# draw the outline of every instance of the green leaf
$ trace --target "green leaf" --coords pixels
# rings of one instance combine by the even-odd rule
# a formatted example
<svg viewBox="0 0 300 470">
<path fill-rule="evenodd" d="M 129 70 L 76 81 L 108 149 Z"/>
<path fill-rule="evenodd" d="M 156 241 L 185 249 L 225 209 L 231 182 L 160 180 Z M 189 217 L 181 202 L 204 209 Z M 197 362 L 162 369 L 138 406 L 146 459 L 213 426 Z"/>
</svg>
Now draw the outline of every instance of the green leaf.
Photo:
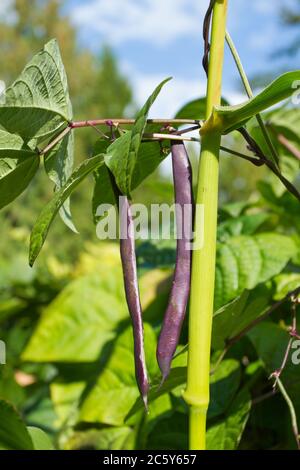
<svg viewBox="0 0 300 470">
<path fill-rule="evenodd" d="M 122 274 L 120 265 L 113 268 L 99 259 L 99 263 L 103 267 L 97 272 L 92 273 L 70 283 L 45 310 L 22 356 L 23 361 L 42 362 L 92 362 L 97 360 L 104 346 L 116 336 L 116 330 L 118 323 L 128 317 L 124 294 Z"/>
<path fill-rule="evenodd" d="M 0 125 L 6 130 L 11 133 L 20 135 L 27 142 L 34 138 L 40 141 L 52 135 L 62 129 L 65 124 L 72 119 L 72 110 L 68 92 L 67 79 L 56 40 L 52 40 L 45 45 L 44 49 L 34 56 L 32 60 L 28 63 L 19 77 L 6 91 L 5 96 L 5 104 L 0 106 Z"/>
<path fill-rule="evenodd" d="M 33 450 L 33 445 L 32 440 L 28 431 L 24 423 L 14 407 L 7 402 L 0 399 L 0 450 Z"/>
<path fill-rule="evenodd" d="M 51 398 L 57 417 L 56 423 L 59 427 L 65 425 L 68 420 L 72 420 L 74 415 L 75 417 L 78 413 L 78 408 L 80 404 L 80 400 L 83 393 L 88 382 L 93 376 L 85 377 L 81 381 L 74 379 L 74 373 L 71 381 L 63 381 L 59 378 L 52 382 L 50 386 Z M 82 364 L 80 364 L 80 370 L 83 370 L 84 368 Z"/>
<path fill-rule="evenodd" d="M 38 170 L 40 158 L 31 148 L 27 146 L 19 136 L 7 133 L 6 131 L 0 130 L 0 209 L 7 205 L 19 196 L 27 187 Z"/>
<path fill-rule="evenodd" d="M 0 209 L 1 209 L 13 201 L 22 193 L 23 193 L 30 183 L 35 175 L 39 167 L 40 159 L 38 155 L 32 153 L 31 157 L 27 155 L 22 155 L 18 158 L 0 159 Z"/>
<path fill-rule="evenodd" d="M 300 123 L 300 112 L 299 108 L 288 108 L 282 107 L 267 114 L 266 119 L 270 128 L 278 134 L 280 133 L 284 135 L 287 139 L 294 143 L 299 149 L 300 147 L 299 127 Z"/>
<path fill-rule="evenodd" d="M 15 379 L 15 371 L 10 365 L 6 364 L 1 364 L 0 369 L 0 396 L 3 400 L 7 400 L 13 405 L 17 407 L 23 404 L 26 397 L 26 393 L 23 387 L 18 384 Z"/>
<path fill-rule="evenodd" d="M 194 119 L 203 120 L 205 119 L 206 111 L 206 98 L 200 98 L 191 101 L 187 103 L 176 113 L 175 118 L 176 119 Z"/>
<path fill-rule="evenodd" d="M 210 417 L 215 417 L 225 412 L 238 388 L 240 381 L 240 371 L 239 364 L 236 360 L 229 359 L 222 362 L 216 371 L 211 377 L 211 385 L 210 387 L 211 401 L 209 413 Z M 187 351 L 174 358 L 171 371 L 167 380 L 160 387 L 161 376 L 157 376 L 152 382 L 148 397 L 150 415 L 152 412 L 152 407 L 155 402 L 165 394 L 173 393 L 181 395 L 186 383 L 187 373 Z M 143 409 L 143 403 L 139 396 L 126 417 L 127 422 L 137 413 Z M 220 394 L 220 389 L 223 392 Z"/>
<path fill-rule="evenodd" d="M 246 290 L 238 297 L 214 313 L 213 322 L 212 345 L 215 350 L 221 350 L 226 346 L 226 342 L 237 335 L 255 319 L 262 315 L 270 306 L 272 298 L 272 290 L 265 285 L 260 285 L 251 291 Z"/>
<path fill-rule="evenodd" d="M 136 162 L 132 177 L 131 190 L 136 189 L 149 175 L 155 171 L 160 164 L 166 157 L 169 153 L 169 149 L 168 145 L 161 145 L 157 142 L 147 142 L 140 145 Z M 102 166 L 95 173 L 95 185 L 93 197 L 93 211 L 95 223 L 98 221 L 96 214 L 97 209 L 100 204 L 107 204 L 116 205 L 115 194 L 113 190 L 108 168 L 106 166 Z M 111 153 L 121 160 L 126 157 L 131 136 L 131 131 L 124 134 L 114 142 L 113 146 L 102 146 L 102 151 L 104 151 L 108 154 Z M 98 152 L 98 147 L 94 150 Z"/>
<path fill-rule="evenodd" d="M 281 272 L 291 258 L 296 254 L 297 250 L 296 245 L 292 239 L 286 236 L 270 232 L 271 233 L 263 233 L 252 236 L 241 235 L 230 239 L 225 243 L 219 243 L 217 247 L 216 276 L 215 299 L 215 311 L 239 295 L 246 289 L 251 290 L 259 284 L 265 282 Z"/>
<path fill-rule="evenodd" d="M 101 430 L 93 429 L 81 432 L 76 432 L 69 438 L 64 447 L 65 450 L 87 450 L 85 449 L 94 450 L 134 450 L 134 440 L 135 434 L 132 428 L 123 426 L 125 427 L 109 427 Z"/>
<path fill-rule="evenodd" d="M 223 242 L 230 238 L 234 236 L 243 235 L 251 235 L 255 233 L 263 223 L 264 223 L 270 218 L 270 214 L 265 213 L 261 212 L 256 214 L 244 215 L 235 218 L 229 219 L 219 225 L 217 235 L 219 241 Z"/>
<path fill-rule="evenodd" d="M 279 368 L 282 363 L 289 339 L 288 332 L 280 326 L 271 322 L 262 322 L 247 334 L 256 350 L 259 357 L 264 364 L 269 374 Z M 292 385 L 294 384 L 299 390 L 299 380 L 297 380 L 298 375 L 298 365 L 294 364 L 289 359 L 282 376 L 283 380 Z"/>
<path fill-rule="evenodd" d="M 157 142 L 145 142 L 141 143 L 136 163 L 132 177 L 132 183 L 131 187 L 133 191 L 135 189 L 152 173 L 153 173 L 167 156 L 169 153 L 169 145 L 161 145 Z"/>
<path fill-rule="evenodd" d="M 204 120 L 206 115 L 206 98 L 204 97 L 202 98 L 196 99 L 191 101 L 187 103 L 176 113 L 175 118 L 176 119 L 191 119 Z M 222 106 L 226 106 L 230 104 L 223 97 L 222 99 Z"/>
<path fill-rule="evenodd" d="M 49 177 L 55 184 L 55 190 L 58 191 L 65 185 L 68 179 L 72 175 L 74 156 L 74 133 L 69 133 L 52 149 L 44 156 L 44 164 L 45 170 Z M 61 217 L 63 221 L 73 232 L 78 233 L 73 223 L 70 208 L 70 199 L 68 198 L 59 211 Z"/>
<path fill-rule="evenodd" d="M 150 434 L 147 443 L 147 449 L 152 450 L 166 450 L 164 449 L 173 450 L 186 450 L 188 447 L 188 418 L 185 414 L 176 412 L 170 418 L 168 415 L 167 419 L 158 422 Z"/>
<path fill-rule="evenodd" d="M 169 78 L 160 83 L 148 99 L 136 117 L 135 123 L 130 133 L 125 133 L 119 138 L 108 148 L 105 162 L 112 172 L 116 180 L 116 182 L 122 194 L 130 196 L 132 188 L 132 181 L 133 175 L 137 161 L 140 146 L 142 138 L 147 122 L 148 114 L 152 105 L 163 87 L 170 79 Z"/>
<path fill-rule="evenodd" d="M 102 204 L 109 204 L 113 206 L 116 204 L 116 197 L 112 182 L 112 177 L 107 166 L 103 165 L 94 172 L 94 176 L 95 182 L 93 195 L 92 202 L 92 210 L 94 222 L 96 224 L 102 218 L 97 215 L 97 211 L 98 207 Z M 96 144 L 93 153 L 95 155 L 106 153 L 109 147 L 110 143 L 108 141 L 100 140 Z"/>
<path fill-rule="evenodd" d="M 251 407 L 251 398 L 247 390 L 243 389 L 234 400 L 226 414 L 225 418 L 218 422 L 208 429 L 206 438 L 207 440 L 207 450 L 235 450 L 238 446 L 248 420 Z"/>
<path fill-rule="evenodd" d="M 33 444 L 34 450 L 54 450 L 54 447 L 50 439 L 46 433 L 40 429 L 35 427 L 27 427 L 27 429 L 32 440 Z"/>
<path fill-rule="evenodd" d="M 289 339 L 288 332 L 283 328 L 275 323 L 267 322 L 263 322 L 252 330 L 247 335 L 250 339 L 259 357 L 264 365 L 268 375 L 269 375 L 281 366 L 287 347 Z M 281 378 L 292 401 L 293 401 L 298 413 L 300 413 L 300 392 L 299 367 L 299 345 L 295 339 L 296 348 L 292 348 L 291 352 L 283 372 Z M 292 360 L 294 354 L 296 357 L 296 361 Z"/>
<path fill-rule="evenodd" d="M 12 159 L 27 158 L 32 156 L 37 155 L 28 145 L 24 143 L 23 139 L 17 135 L 11 134 L 1 129 L 0 130 L 0 161 L 5 160 Z M 2 177 L 2 164 L 0 164 L 0 177 Z"/>
<path fill-rule="evenodd" d="M 103 156 L 100 155 L 84 161 L 73 173 L 64 186 L 60 191 L 56 192 L 53 198 L 45 207 L 40 214 L 33 228 L 31 235 L 29 261 L 31 266 L 32 266 L 42 247 L 47 236 L 50 227 L 57 213 L 66 200 L 77 187 L 90 173 L 94 171 L 103 164 Z"/>
<path fill-rule="evenodd" d="M 300 286 L 300 273 L 285 273 L 280 275 L 275 278 L 276 289 L 276 293 L 274 297 L 274 300 L 280 300 L 287 296 L 290 292 L 296 289 Z"/>
<path fill-rule="evenodd" d="M 114 350 L 108 362 L 99 377 L 96 384 L 91 390 L 84 401 L 80 413 L 79 420 L 86 422 L 98 422 L 109 425 L 122 426 L 129 411 L 134 404 L 139 394 L 135 379 L 133 349 L 133 338 L 131 326 L 122 333 L 114 344 Z M 145 350 L 146 358 L 149 374 L 157 373 L 157 367 L 155 354 L 156 344 L 156 338 L 152 329 L 148 324 L 145 324 Z"/>
<path fill-rule="evenodd" d="M 221 415 L 225 412 L 233 399 L 239 387 L 241 379 L 241 371 L 239 362 L 233 359 L 229 359 L 222 362 L 211 377 L 210 382 L 210 389 L 211 399 L 208 412 L 208 419 L 211 419 Z"/>
<path fill-rule="evenodd" d="M 267 109 L 292 95 L 295 91 L 293 84 L 300 79 L 300 71 L 295 71 L 293 72 L 289 72 L 282 75 L 274 81 L 259 94 L 246 102 L 239 105 L 231 106 L 215 106 L 212 115 L 203 127 L 201 131 L 203 134 L 207 132 L 211 129 L 218 130 L 225 134 L 241 127 L 252 117 Z"/>
</svg>

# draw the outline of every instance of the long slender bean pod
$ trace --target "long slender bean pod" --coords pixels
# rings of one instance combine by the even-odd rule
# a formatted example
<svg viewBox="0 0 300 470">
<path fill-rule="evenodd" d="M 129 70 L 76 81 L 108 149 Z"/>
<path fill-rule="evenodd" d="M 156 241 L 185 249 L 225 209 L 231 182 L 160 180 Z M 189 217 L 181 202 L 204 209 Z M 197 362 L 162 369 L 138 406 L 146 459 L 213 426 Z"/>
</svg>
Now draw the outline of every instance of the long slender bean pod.
<svg viewBox="0 0 300 470">
<path fill-rule="evenodd" d="M 176 263 L 170 296 L 157 346 L 157 358 L 164 382 L 170 372 L 171 362 L 179 341 L 181 330 L 185 315 L 190 290 L 191 256 L 191 242 L 193 211 L 192 180 L 192 174 L 191 167 L 186 149 L 182 142 L 173 141 L 171 145 L 174 187 L 175 191 L 177 239 Z"/>
<path fill-rule="evenodd" d="M 134 228 L 130 205 L 127 197 L 122 197 L 120 206 L 120 249 L 123 271 L 125 292 L 128 308 L 131 316 L 133 328 L 134 344 L 135 373 L 138 386 L 140 392 L 147 410 L 147 396 L 149 388 L 144 349 L 144 337 L 141 305 L 139 291 L 136 260 L 134 234 Z"/>
</svg>

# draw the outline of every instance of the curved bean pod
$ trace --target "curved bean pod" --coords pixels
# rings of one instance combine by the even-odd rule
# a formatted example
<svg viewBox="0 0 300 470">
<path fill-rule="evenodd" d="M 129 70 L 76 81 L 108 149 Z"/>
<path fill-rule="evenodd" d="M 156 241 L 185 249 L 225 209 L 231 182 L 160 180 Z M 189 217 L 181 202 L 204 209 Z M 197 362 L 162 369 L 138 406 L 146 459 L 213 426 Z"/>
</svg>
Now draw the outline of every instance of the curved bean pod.
<svg viewBox="0 0 300 470">
<path fill-rule="evenodd" d="M 133 327 L 134 345 L 135 373 L 138 387 L 147 410 L 147 396 L 149 388 L 144 349 L 144 338 L 142 316 L 142 312 L 139 292 L 136 261 L 133 221 L 129 202 L 127 197 L 122 197 L 120 206 L 120 250 L 123 270 L 124 284 L 127 303 L 131 318 Z"/>
<path fill-rule="evenodd" d="M 190 245 L 191 241 L 193 216 L 192 175 L 190 162 L 183 142 L 173 141 L 171 145 L 174 187 L 175 191 L 176 213 L 177 240 L 176 263 L 170 296 L 157 346 L 157 359 L 162 375 L 162 383 L 166 379 L 170 371 L 171 363 L 174 354 L 177 347 L 186 310 L 190 289 L 191 261 L 191 249 Z"/>
</svg>

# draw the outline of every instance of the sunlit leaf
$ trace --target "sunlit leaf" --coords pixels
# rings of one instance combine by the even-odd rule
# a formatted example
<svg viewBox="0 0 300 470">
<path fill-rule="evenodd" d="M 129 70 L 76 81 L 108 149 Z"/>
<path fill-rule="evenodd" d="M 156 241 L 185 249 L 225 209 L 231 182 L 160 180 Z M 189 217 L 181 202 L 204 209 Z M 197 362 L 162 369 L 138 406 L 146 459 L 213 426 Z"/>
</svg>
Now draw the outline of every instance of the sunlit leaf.
<svg viewBox="0 0 300 470">
<path fill-rule="evenodd" d="M 241 127 L 252 117 L 267 109 L 292 95 L 295 91 L 295 87 L 293 86 L 300 78 L 300 71 L 296 71 L 292 72 L 289 72 L 282 75 L 274 81 L 260 93 L 246 102 L 239 105 L 231 106 L 215 106 L 211 116 L 201 130 L 202 134 L 206 133 L 211 129 L 217 129 L 224 134 L 226 134 Z"/>
<path fill-rule="evenodd" d="M 31 266 L 32 266 L 42 247 L 47 236 L 50 227 L 57 213 L 69 196 L 85 178 L 103 164 L 103 156 L 100 155 L 84 161 L 74 172 L 60 191 L 56 192 L 53 198 L 45 207 L 40 214 L 33 228 L 31 235 L 29 261 Z"/>
<path fill-rule="evenodd" d="M 149 111 L 151 107 L 165 83 L 166 83 L 171 79 L 169 78 L 160 83 L 148 99 L 145 104 L 139 112 L 130 133 L 129 132 L 125 133 L 119 138 L 109 147 L 105 158 L 105 162 L 112 172 L 115 178 L 117 184 L 121 192 L 129 197 L 132 189 L 132 182 L 133 174 L 135 169 L 142 138 L 146 125 Z"/>
<path fill-rule="evenodd" d="M 29 141 L 34 138 L 39 140 L 43 140 L 64 127 L 68 121 L 72 119 L 72 110 L 68 92 L 68 86 L 63 64 L 61 58 L 59 48 L 56 40 L 52 40 L 45 45 L 44 49 L 34 56 L 32 60 L 28 63 L 19 77 L 11 87 L 7 88 L 5 95 L 5 103 L 0 106 L 0 125 L 9 132 L 20 135 L 25 141 Z"/>
</svg>

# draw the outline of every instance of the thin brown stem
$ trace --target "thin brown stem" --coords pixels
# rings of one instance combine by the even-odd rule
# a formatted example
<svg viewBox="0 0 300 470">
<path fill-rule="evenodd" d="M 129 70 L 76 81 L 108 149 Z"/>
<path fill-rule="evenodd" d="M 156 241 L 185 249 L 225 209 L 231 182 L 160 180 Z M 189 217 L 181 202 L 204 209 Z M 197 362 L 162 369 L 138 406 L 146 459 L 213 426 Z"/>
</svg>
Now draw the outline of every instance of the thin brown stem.
<svg viewBox="0 0 300 470">
<path fill-rule="evenodd" d="M 277 137 L 278 142 L 290 152 L 293 156 L 299 160 L 300 160 L 300 152 L 286 137 L 282 134 L 278 134 Z"/>
<path fill-rule="evenodd" d="M 294 405 L 285 388 L 281 380 L 279 378 L 278 383 L 278 387 L 282 395 L 288 406 L 291 418 L 292 429 L 297 445 L 298 450 L 300 450 L 300 438 L 298 425 L 296 412 L 294 406 Z"/>
<path fill-rule="evenodd" d="M 250 150 L 275 174 L 290 193 L 300 201 L 300 193 L 294 185 L 281 173 L 276 164 L 267 157 L 264 153 L 261 148 L 258 144 L 250 135 L 245 128 L 240 128 L 238 130 L 244 138 L 248 145 L 248 149 Z"/>
<path fill-rule="evenodd" d="M 252 405 L 254 406 L 259 404 L 268 399 L 273 397 L 274 396 L 278 394 L 278 391 L 273 389 L 272 390 L 268 392 L 253 399 L 252 400 Z"/>
<path fill-rule="evenodd" d="M 44 155 L 50 151 L 53 148 L 67 135 L 71 132 L 72 128 L 69 126 L 68 126 L 59 134 L 58 134 L 56 138 L 52 141 L 43 149 L 39 151 L 40 156 L 41 155 Z"/>
<path fill-rule="evenodd" d="M 135 124 L 135 119 L 113 118 L 115 119 L 99 119 L 80 121 L 75 121 L 69 124 L 73 128 L 79 128 L 86 127 L 103 125 L 107 125 L 108 121 L 112 125 L 116 126 L 121 125 L 131 125 Z M 172 124 L 176 125 L 191 124 L 196 124 L 200 125 L 202 121 L 193 119 L 148 119 L 147 122 L 149 124 L 167 124 L 165 125 Z"/>
<path fill-rule="evenodd" d="M 261 160 L 261 159 L 254 157 L 249 156 L 242 153 L 223 146 L 221 146 L 220 149 L 224 152 L 225 152 L 234 156 L 236 156 L 252 163 L 257 166 L 261 166 L 265 164 Z"/>
<path fill-rule="evenodd" d="M 291 349 L 293 341 L 293 340 L 294 339 L 290 338 L 285 352 L 281 366 L 270 375 L 270 379 L 274 378 L 275 380 L 274 379 L 273 389 L 276 389 L 277 386 L 281 376 L 287 364 Z"/>
</svg>

